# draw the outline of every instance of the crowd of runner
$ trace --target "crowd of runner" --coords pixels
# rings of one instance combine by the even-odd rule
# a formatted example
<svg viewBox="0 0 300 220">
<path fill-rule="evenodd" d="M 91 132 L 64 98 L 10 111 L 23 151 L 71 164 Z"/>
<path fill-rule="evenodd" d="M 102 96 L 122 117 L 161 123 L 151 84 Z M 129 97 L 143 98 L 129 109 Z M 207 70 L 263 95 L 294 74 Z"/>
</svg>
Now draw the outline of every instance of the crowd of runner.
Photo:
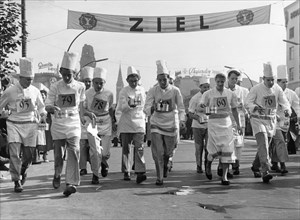
<svg viewBox="0 0 300 220">
<path fill-rule="evenodd" d="M 287 142 L 299 146 L 299 130 L 295 129 L 295 124 L 299 124 L 300 118 L 299 98 L 295 92 L 287 88 L 287 74 L 286 65 L 277 66 L 277 78 L 270 63 L 263 64 L 263 80 L 249 90 L 238 85 L 243 73 L 238 69 L 229 69 L 225 74 L 220 72 L 215 75 L 215 86 L 211 87 L 209 78 L 199 77 L 199 92 L 191 98 L 187 114 L 180 90 L 173 83 L 175 76 L 169 70 L 164 60 L 155 61 L 157 69 L 156 76 L 157 84 L 152 86 L 148 92 L 140 85 L 141 75 L 132 65 L 127 68 L 127 84 L 120 92 L 116 107 L 114 107 L 113 93 L 105 88 L 107 77 L 107 69 L 98 67 L 85 67 L 80 70 L 80 76 L 77 80 L 76 66 L 78 61 L 78 53 L 65 52 L 61 63 L 60 72 L 62 79 L 52 84 L 49 89 L 39 89 L 32 85 L 34 77 L 33 62 L 28 58 L 20 58 L 19 81 L 4 90 L 0 98 L 1 119 L 1 126 L 6 127 L 1 136 L 1 141 L 6 133 L 9 160 L 1 158 L 1 163 L 9 162 L 9 169 L 15 192 L 22 192 L 27 176 L 27 171 L 39 153 L 43 152 L 45 162 L 48 149 L 54 149 L 54 172 L 52 184 L 55 189 L 60 187 L 64 162 L 66 159 L 64 196 L 68 196 L 76 192 L 80 182 L 80 176 L 87 174 L 88 161 L 93 174 L 91 184 L 100 184 L 100 178 L 108 175 L 111 142 L 113 131 L 120 137 L 122 149 L 121 169 L 124 176 L 124 181 L 130 181 L 134 171 L 137 185 L 147 180 L 144 152 L 144 139 L 146 131 L 150 136 L 149 141 L 156 171 L 156 185 L 161 186 L 171 169 L 174 155 L 180 138 L 179 130 L 185 128 L 187 115 L 192 119 L 192 128 L 195 145 L 196 172 L 205 174 L 208 179 L 212 179 L 211 165 L 214 159 L 219 159 L 217 171 L 223 185 L 229 185 L 232 175 L 238 175 L 244 141 L 246 119 L 250 118 L 252 130 L 257 142 L 257 152 L 251 167 L 254 177 L 260 177 L 265 184 L 273 178 L 270 169 L 285 175 L 289 171 L 284 163 L 288 161 Z M 233 173 L 228 172 L 231 164 Z M 131 162 L 131 152 L 133 148 L 133 158 Z"/>
</svg>

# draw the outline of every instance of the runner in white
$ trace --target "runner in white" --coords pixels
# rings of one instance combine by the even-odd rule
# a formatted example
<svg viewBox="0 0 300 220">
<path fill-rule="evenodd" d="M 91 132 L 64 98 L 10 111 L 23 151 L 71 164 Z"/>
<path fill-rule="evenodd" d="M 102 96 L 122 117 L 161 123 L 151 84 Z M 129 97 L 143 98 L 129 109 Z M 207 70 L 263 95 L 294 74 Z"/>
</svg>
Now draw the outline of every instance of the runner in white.
<svg viewBox="0 0 300 220">
<path fill-rule="evenodd" d="M 210 83 L 209 78 L 205 77 L 201 77 L 199 80 L 199 85 L 200 91 L 192 97 L 189 103 L 189 114 L 192 119 L 193 119 L 192 123 L 193 133 L 195 145 L 195 152 L 196 162 L 197 168 L 196 166 L 197 173 L 203 173 L 202 165 L 203 151 L 204 153 L 204 164 L 206 167 L 207 159 L 207 145 L 208 137 L 207 128 L 208 116 L 204 114 L 205 113 L 199 111 L 199 106 L 198 106 L 200 102 L 204 92 L 208 91 L 210 88 Z"/>
<path fill-rule="evenodd" d="M 144 88 L 138 84 L 140 79 L 140 75 L 137 71 L 133 66 L 129 66 L 127 72 L 127 78 L 128 86 L 124 87 L 120 92 L 115 115 L 116 117 L 118 128 L 118 133 L 120 133 L 122 144 L 122 171 L 124 174 L 124 180 L 130 180 L 131 164 L 131 146 L 133 145 L 134 170 L 137 175 L 136 180 L 138 184 L 146 180 L 146 169 L 144 155 L 144 146 L 143 146 L 145 130 L 145 115 L 143 111 L 145 103 L 146 96 Z"/>
<path fill-rule="evenodd" d="M 288 150 L 287 146 L 286 141 L 287 140 L 291 142 L 293 141 L 290 132 L 294 132 L 290 130 L 290 120 L 292 122 L 295 120 L 285 116 L 282 106 L 278 104 L 277 115 L 278 116 L 277 121 L 276 132 L 272 140 L 271 147 L 271 159 L 272 165 L 271 170 L 284 174 L 289 172 L 286 168 L 285 162 L 288 161 Z M 277 67 L 277 83 L 282 89 L 291 106 L 292 110 L 296 113 L 295 121 L 297 122 L 297 117 L 299 122 L 300 114 L 300 110 L 299 99 L 295 92 L 288 88 L 287 87 L 288 80 L 287 75 L 287 70 L 285 65 L 281 65 Z M 278 161 L 280 164 L 280 169 L 278 166 Z M 296 132 L 292 135 L 297 136 Z M 293 147 L 296 148 L 296 146 Z"/>
<path fill-rule="evenodd" d="M 163 177 L 167 177 L 169 156 L 172 156 L 173 151 L 176 143 L 179 126 L 184 127 L 185 125 L 185 110 L 181 93 L 177 87 L 169 84 L 169 71 L 167 68 L 165 61 L 160 60 L 156 62 L 157 66 L 157 79 L 159 86 L 155 86 L 148 91 L 144 110 L 147 116 L 151 116 L 150 120 L 151 130 L 151 145 L 152 155 L 155 163 L 157 176 L 156 185 L 163 185 Z M 154 109 L 154 113 L 151 115 L 151 109 Z M 179 117 L 175 116 L 179 113 Z M 179 118 L 180 122 L 177 122 Z"/>
<path fill-rule="evenodd" d="M 80 183 L 79 168 L 79 159 L 80 147 L 79 145 L 81 133 L 81 119 L 83 116 L 78 114 L 83 114 L 83 103 L 85 99 L 85 85 L 81 82 L 76 81 L 74 78 L 74 74 L 76 73 L 75 68 L 77 64 L 78 57 L 78 53 L 65 52 L 63 58 L 60 70 L 62 77 L 62 79 L 51 85 L 49 93 L 45 103 L 47 111 L 52 114 L 52 120 L 51 133 L 53 138 L 54 148 L 54 165 L 55 171 L 52 184 L 55 189 L 60 188 L 61 179 L 61 175 L 63 167 L 63 154 L 62 147 L 66 147 L 67 151 L 66 178 L 65 176 L 66 187 L 63 193 L 66 197 L 77 191 L 76 188 Z"/>
<path fill-rule="evenodd" d="M 268 183 L 273 177 L 269 172 L 270 159 L 269 156 L 269 142 L 275 132 L 276 126 L 276 114 L 278 105 L 280 104 L 286 116 L 290 115 L 290 106 L 287 99 L 284 94 L 281 88 L 276 84 L 274 84 L 274 79 L 275 77 L 270 63 L 266 63 L 268 64 L 264 64 L 264 71 L 263 82 L 252 87 L 246 99 L 245 105 L 251 115 L 251 125 L 258 145 L 257 154 L 251 168 L 254 173 L 254 177 L 260 177 L 260 166 L 262 173 L 262 178 L 263 182 Z"/>
<path fill-rule="evenodd" d="M 90 161 L 89 149 L 89 145 L 87 133 L 87 129 L 88 123 L 84 124 L 81 124 L 81 131 L 80 150 L 80 159 L 79 163 L 80 169 L 80 175 L 86 175 L 87 173 L 87 168 L 86 170 L 87 162 L 88 161 Z M 80 72 L 80 76 L 81 80 L 85 85 L 85 89 L 86 91 L 91 87 L 92 83 L 93 76 L 94 72 L 94 68 L 89 66 L 85 66 L 87 67 L 82 68 Z M 85 122 L 87 122 L 86 119 Z"/>
<path fill-rule="evenodd" d="M 97 126 L 98 134 L 101 139 L 102 150 L 101 169 L 101 173 L 102 177 L 106 177 L 108 174 L 109 165 L 108 164 L 108 160 L 110 157 L 111 138 L 112 132 L 112 123 L 114 123 L 113 118 L 114 118 L 113 113 L 113 93 L 104 87 L 106 82 L 107 74 L 107 69 L 103 68 L 96 67 L 94 71 L 93 86 L 86 92 L 87 96 L 87 105 L 85 110 L 85 114 L 86 114 L 91 118 L 89 119 L 94 119 L 95 123 Z M 92 172 L 96 175 L 96 169 Z"/>
<path fill-rule="evenodd" d="M 21 186 L 25 183 L 27 175 L 27 170 L 32 162 L 34 152 L 36 149 L 38 122 L 46 123 L 46 113 L 43 100 L 39 90 L 31 84 L 34 78 L 34 73 L 32 60 L 28 58 L 20 58 L 20 68 L 19 81 L 17 84 L 10 87 L 4 91 L 0 99 L 0 109 L 8 107 L 11 113 L 7 119 L 7 137 L 10 156 L 10 170 L 11 178 L 15 185 L 14 190 L 16 192 L 23 192 L 23 187 Z M 25 146 L 22 151 L 21 145 Z M 22 180 L 20 182 L 20 175 L 22 176 Z M 22 155 L 22 158 L 19 156 Z"/>
<path fill-rule="evenodd" d="M 222 175 L 221 185 L 229 185 L 230 183 L 227 176 L 229 165 L 230 164 L 235 162 L 236 157 L 234 153 L 234 138 L 233 133 L 232 122 L 230 116 L 231 111 L 236 122 L 237 131 L 241 136 L 242 130 L 240 126 L 237 109 L 238 105 L 237 100 L 237 96 L 230 90 L 225 88 L 224 84 L 226 80 L 226 76 L 222 73 L 218 73 L 215 77 L 216 87 L 209 90 L 204 93 L 202 97 L 199 105 L 200 109 L 206 108 L 206 113 L 209 114 L 208 127 L 208 141 L 207 145 L 208 157 L 208 161 L 206 167 L 206 175 L 208 179 L 212 179 L 211 166 L 214 158 L 220 157 L 223 172 Z"/>
</svg>

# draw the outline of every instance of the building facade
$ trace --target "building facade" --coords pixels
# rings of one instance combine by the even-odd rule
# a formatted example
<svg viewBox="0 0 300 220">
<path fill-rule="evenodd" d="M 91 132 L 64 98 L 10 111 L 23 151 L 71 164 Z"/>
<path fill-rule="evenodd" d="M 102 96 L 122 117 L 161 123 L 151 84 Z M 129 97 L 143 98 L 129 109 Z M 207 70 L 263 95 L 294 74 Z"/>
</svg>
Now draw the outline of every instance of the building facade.
<svg viewBox="0 0 300 220">
<path fill-rule="evenodd" d="M 293 90 L 300 86 L 300 41 L 299 37 L 300 13 L 300 1 L 297 0 L 291 4 L 284 8 L 285 17 L 286 33 L 287 38 L 286 43 L 286 61 L 288 76 L 288 80 L 289 82 L 288 87 Z"/>
</svg>

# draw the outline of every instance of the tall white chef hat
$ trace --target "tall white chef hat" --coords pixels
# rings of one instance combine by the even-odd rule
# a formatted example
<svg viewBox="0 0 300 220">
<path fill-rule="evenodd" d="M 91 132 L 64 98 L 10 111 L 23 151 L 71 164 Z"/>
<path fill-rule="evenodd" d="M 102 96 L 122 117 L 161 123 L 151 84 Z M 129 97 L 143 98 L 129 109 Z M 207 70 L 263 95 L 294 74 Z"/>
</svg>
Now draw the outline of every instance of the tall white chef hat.
<svg viewBox="0 0 300 220">
<path fill-rule="evenodd" d="M 176 79 L 175 72 L 173 71 L 169 71 L 169 77 L 173 79 L 174 81 Z"/>
<path fill-rule="evenodd" d="M 78 61 L 79 55 L 78 53 L 68 52 L 64 52 L 63 61 L 62 59 L 61 67 L 64 68 L 74 71 L 76 70 L 76 66 Z"/>
<path fill-rule="evenodd" d="M 93 76 L 94 80 L 96 78 L 100 78 L 106 80 L 107 70 L 104 68 L 100 67 L 96 67 L 94 70 L 94 74 Z"/>
<path fill-rule="evenodd" d="M 129 66 L 127 69 L 127 77 L 131 75 L 137 75 L 140 79 L 140 74 L 138 70 L 134 69 L 136 68 L 132 66 Z"/>
<path fill-rule="evenodd" d="M 35 74 L 34 75 L 33 64 L 33 60 L 30 58 L 20 58 L 19 69 L 20 67 L 20 76 L 27 77 L 31 77 L 33 78 Z"/>
<path fill-rule="evenodd" d="M 199 86 L 203 84 L 207 84 L 206 83 L 210 84 L 210 79 L 207 77 L 203 76 L 199 78 Z"/>
<path fill-rule="evenodd" d="M 94 68 L 89 66 L 85 66 L 87 67 L 83 67 L 81 70 L 81 72 L 80 76 L 81 74 L 81 79 L 85 79 L 88 78 L 93 79 L 94 72 Z"/>
<path fill-rule="evenodd" d="M 273 78 L 275 77 L 273 72 L 272 70 L 272 66 L 270 62 L 266 62 L 268 63 L 263 63 L 263 69 L 264 77 L 273 77 Z"/>
<path fill-rule="evenodd" d="M 169 71 L 166 64 L 166 61 L 162 60 L 158 60 L 156 61 L 157 69 L 157 75 L 162 74 L 169 74 Z"/>
<path fill-rule="evenodd" d="M 280 65 L 278 66 L 277 67 L 277 79 L 288 79 L 287 74 L 287 69 L 286 65 Z"/>
</svg>

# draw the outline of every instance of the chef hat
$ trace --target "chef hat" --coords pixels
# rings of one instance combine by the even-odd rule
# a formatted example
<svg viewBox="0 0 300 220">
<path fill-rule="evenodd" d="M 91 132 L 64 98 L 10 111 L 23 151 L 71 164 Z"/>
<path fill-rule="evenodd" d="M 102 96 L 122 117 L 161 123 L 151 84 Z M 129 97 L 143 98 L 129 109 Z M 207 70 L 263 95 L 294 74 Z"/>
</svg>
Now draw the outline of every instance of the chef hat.
<svg viewBox="0 0 300 220">
<path fill-rule="evenodd" d="M 162 60 L 158 60 L 156 61 L 157 69 L 157 75 L 162 74 L 169 74 L 169 71 L 166 64 L 166 61 Z"/>
<path fill-rule="evenodd" d="M 169 71 L 169 77 L 173 79 L 174 81 L 176 79 L 175 72 L 171 71 Z"/>
<path fill-rule="evenodd" d="M 93 77 L 94 79 L 96 78 L 100 78 L 106 80 L 107 70 L 105 68 L 97 67 L 94 69 L 94 73 Z"/>
<path fill-rule="evenodd" d="M 280 65 L 278 66 L 277 67 L 277 79 L 288 79 L 287 74 L 287 70 L 286 65 Z"/>
<path fill-rule="evenodd" d="M 272 72 L 272 67 L 270 62 L 266 63 L 263 64 L 263 69 L 264 77 L 273 77 L 273 78 L 275 77 L 273 71 Z"/>
<path fill-rule="evenodd" d="M 210 79 L 208 77 L 202 76 L 204 77 L 200 77 L 199 80 L 199 86 L 203 84 L 207 84 L 206 83 L 210 84 Z"/>
<path fill-rule="evenodd" d="M 81 79 L 85 79 L 88 78 L 93 79 L 94 72 L 94 68 L 89 66 L 85 66 L 87 67 L 83 67 L 81 70 Z"/>
<path fill-rule="evenodd" d="M 31 58 L 20 58 L 20 62 L 19 66 L 20 70 L 20 76 L 27 77 L 32 77 L 33 79 L 34 75 L 33 66 L 33 62 Z"/>
<path fill-rule="evenodd" d="M 78 61 L 79 54 L 78 53 L 68 52 L 64 52 L 63 61 L 62 59 L 61 67 L 64 68 L 74 71 L 76 70 L 76 66 Z"/>
<path fill-rule="evenodd" d="M 140 76 L 139 71 L 134 68 L 136 67 L 130 66 L 127 68 L 127 77 L 131 75 L 137 75 L 140 79 Z"/>
</svg>

